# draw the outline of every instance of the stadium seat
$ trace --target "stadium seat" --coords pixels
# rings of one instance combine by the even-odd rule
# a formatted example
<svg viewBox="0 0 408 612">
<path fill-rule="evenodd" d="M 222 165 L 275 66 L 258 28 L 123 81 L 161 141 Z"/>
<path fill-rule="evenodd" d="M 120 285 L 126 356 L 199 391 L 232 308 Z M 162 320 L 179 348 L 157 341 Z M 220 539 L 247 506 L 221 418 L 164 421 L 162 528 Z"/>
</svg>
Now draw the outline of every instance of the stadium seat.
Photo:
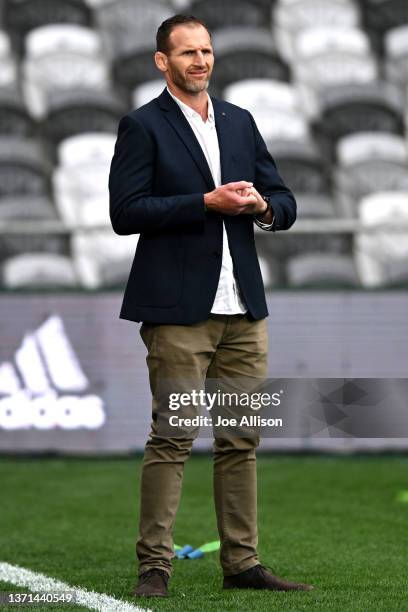
<svg viewBox="0 0 408 612">
<path fill-rule="evenodd" d="M 109 212 L 109 196 L 107 186 L 107 180 L 117 134 L 103 134 L 82 134 L 68 139 L 62 142 L 59 147 L 59 155 L 60 165 L 55 169 L 53 178 L 55 202 L 61 218 L 68 227 L 82 226 L 103 226 L 110 225 Z"/>
<path fill-rule="evenodd" d="M 408 286 L 408 229 L 389 229 L 377 230 L 388 223 L 408 225 L 408 190 L 404 192 L 381 192 L 367 196 L 361 200 L 358 207 L 360 219 L 364 227 L 376 229 L 370 232 L 362 231 L 355 236 L 354 245 L 354 251 L 356 263 L 364 287 L 376 287 L 384 285 L 403 284 Z"/>
<path fill-rule="evenodd" d="M 50 25 L 32 30 L 26 37 L 26 58 L 23 64 L 23 87 L 27 103 L 33 116 L 37 118 L 42 118 L 46 115 L 49 95 L 59 91 L 87 88 L 97 91 L 109 89 L 110 83 L 108 65 L 102 54 L 102 47 L 100 39 L 96 33 L 89 29 L 81 26 L 64 25 Z"/>
<path fill-rule="evenodd" d="M 301 33 L 296 45 L 298 55 L 293 66 L 294 80 L 298 89 L 306 115 L 311 118 L 315 118 L 318 113 L 319 105 L 319 95 L 329 87 L 354 83 L 368 83 L 376 80 L 378 72 L 377 64 L 374 57 L 371 53 L 368 38 L 360 29 L 348 30 L 340 28 L 312 28 Z"/>
<path fill-rule="evenodd" d="M 7 33 L 0 30 L 0 88 L 16 86 L 17 80 L 17 64 L 11 52 L 11 47 L 9 37 Z"/>
<path fill-rule="evenodd" d="M 36 197 L 31 195 L 17 196 L 0 198 L 0 221 L 13 220 L 39 220 L 52 221 L 57 220 L 56 210 L 52 202 L 49 198 L 44 196 L 40 197 Z"/>
<path fill-rule="evenodd" d="M 334 173 L 334 181 L 337 192 L 337 199 L 344 216 L 351 217 L 357 217 L 357 203 L 366 195 L 381 191 L 408 190 L 408 152 L 406 143 L 402 137 L 393 134 L 377 133 L 360 133 L 344 137 L 337 144 L 337 158 L 339 164 Z"/>
<path fill-rule="evenodd" d="M 49 193 L 49 184 L 51 168 L 50 162 L 45 154 L 44 149 L 39 143 L 33 140 L 4 137 L 0 139 L 0 197 L 26 194 L 34 196 L 43 195 Z"/>
<path fill-rule="evenodd" d="M 42 253 L 66 256 L 70 256 L 70 238 L 68 233 L 58 233 L 50 231 L 46 233 L 39 231 L 26 232 L 22 233 L 6 232 L 2 234 L 0 245 L 0 261 L 4 261 L 15 256 L 27 253 Z"/>
<path fill-rule="evenodd" d="M 92 20 L 91 10 L 84 0 L 5 0 L 4 15 L 4 22 L 7 28 L 11 33 L 18 51 L 21 53 L 23 49 L 23 43 L 25 35 L 31 30 L 48 24 L 65 23 L 86 26 L 90 25 Z"/>
<path fill-rule="evenodd" d="M 370 83 L 359 83 L 330 87 L 321 92 L 319 101 L 320 113 L 315 125 L 316 132 L 323 139 L 327 151 L 332 151 L 338 139 L 356 132 L 380 132 L 403 133 L 404 96 L 398 87 L 384 81 L 377 81 Z"/>
<path fill-rule="evenodd" d="M 223 98 L 231 103 L 242 106 L 251 112 L 261 133 L 265 139 L 299 140 L 306 139 L 309 134 L 308 124 L 302 115 L 296 90 L 289 84 L 267 79 L 246 79 L 229 85 L 224 91 Z"/>
<path fill-rule="evenodd" d="M 356 3 L 351 0 L 310 0 L 278 0 L 272 14 L 272 26 L 273 32 L 279 52 L 288 62 L 293 62 L 295 55 L 295 45 L 300 34 L 305 30 L 318 26 L 341 27 L 345 29 L 359 26 L 360 12 Z"/>
<path fill-rule="evenodd" d="M 408 84 L 408 23 L 393 29 L 386 34 L 385 41 L 386 58 L 385 61 L 385 68 L 387 79 L 401 86 L 406 87 Z"/>
<path fill-rule="evenodd" d="M 279 173 L 295 193 L 301 192 L 308 193 L 326 193 L 329 188 L 329 176 L 318 149 L 314 143 L 308 140 L 304 141 L 276 140 L 266 141 L 268 148 L 276 162 L 279 169 Z"/>
<path fill-rule="evenodd" d="M 238 26 L 244 24 L 248 27 L 261 27 L 264 23 L 264 14 L 256 4 L 247 0 L 224 0 L 221 2 L 218 0 L 194 0 L 189 7 L 189 13 L 204 21 L 210 29 L 212 31 L 225 27 L 227 23 L 229 27 Z"/>
<path fill-rule="evenodd" d="M 297 219 L 319 219 L 332 218 L 336 216 L 336 212 L 335 203 L 332 197 L 329 193 L 306 193 L 296 192 L 295 196 L 297 204 Z"/>
<path fill-rule="evenodd" d="M 263 281 L 265 289 L 269 290 L 275 287 L 282 285 L 282 275 L 280 271 L 278 262 L 270 258 L 265 257 L 260 254 L 259 257 L 259 263 L 261 271 Z"/>
<path fill-rule="evenodd" d="M 14 87 L 0 87 L 0 135 L 8 135 L 16 137 L 31 137 L 34 133 L 35 129 L 35 125 L 29 113 L 24 100 L 18 88 Z"/>
<path fill-rule="evenodd" d="M 117 0 L 103 5 L 96 10 L 96 20 L 113 63 L 113 72 L 115 80 L 123 86 L 132 89 L 143 82 L 156 79 L 159 73 L 154 63 L 153 56 L 155 49 L 155 37 L 158 26 L 167 18 L 174 14 L 174 10 L 167 4 L 158 1 L 152 2 L 145 0 Z"/>
<path fill-rule="evenodd" d="M 72 261 L 67 257 L 60 255 L 45 253 L 25 253 L 6 260 L 3 264 L 2 271 L 4 287 L 8 289 L 29 288 L 42 288 L 57 287 L 72 288 L 78 285 L 75 272 Z"/>
<path fill-rule="evenodd" d="M 43 134 L 52 141 L 57 143 L 64 139 L 74 135 L 86 132 L 95 132 L 116 133 L 119 119 L 129 110 L 128 105 L 117 95 L 112 92 L 80 89 L 61 92 L 56 92 L 50 95 L 47 115 L 42 124 Z"/>
<path fill-rule="evenodd" d="M 115 134 L 91 133 L 85 133 L 68 138 L 59 144 L 57 153 L 60 165 L 66 167 L 82 167 L 85 165 L 105 165 L 110 164 L 114 151 L 114 146 L 116 138 L 116 131 Z"/>
<path fill-rule="evenodd" d="M 78 232 L 73 235 L 72 244 L 73 257 L 76 269 L 81 286 L 88 289 L 94 289 L 111 286 L 122 286 L 126 283 L 138 240 L 138 236 L 132 235 L 125 237 L 114 234 L 110 229 L 83 233 Z"/>
<path fill-rule="evenodd" d="M 364 16 L 365 25 L 378 52 L 383 53 L 383 46 L 384 34 L 389 30 L 408 23 L 408 3 L 404 0 L 363 0 Z"/>
<path fill-rule="evenodd" d="M 236 81 L 252 78 L 262 78 L 283 81 L 289 81 L 289 67 L 278 57 L 271 32 L 265 29 L 261 29 L 241 27 L 230 27 L 214 32 L 212 39 L 216 61 L 213 75 L 214 85 L 220 89 Z"/>
<path fill-rule="evenodd" d="M 165 87 L 166 83 L 164 79 L 157 79 L 140 85 L 133 90 L 132 95 L 133 108 L 139 108 L 153 99 L 159 96 Z"/>
<path fill-rule="evenodd" d="M 350 255 L 343 255 L 318 252 L 314 253 L 312 252 L 295 256 L 289 259 L 287 266 L 287 274 L 289 286 L 298 288 L 303 287 L 321 287 L 325 288 L 350 287 L 355 287 L 359 285 L 359 281 L 353 259 Z"/>
</svg>

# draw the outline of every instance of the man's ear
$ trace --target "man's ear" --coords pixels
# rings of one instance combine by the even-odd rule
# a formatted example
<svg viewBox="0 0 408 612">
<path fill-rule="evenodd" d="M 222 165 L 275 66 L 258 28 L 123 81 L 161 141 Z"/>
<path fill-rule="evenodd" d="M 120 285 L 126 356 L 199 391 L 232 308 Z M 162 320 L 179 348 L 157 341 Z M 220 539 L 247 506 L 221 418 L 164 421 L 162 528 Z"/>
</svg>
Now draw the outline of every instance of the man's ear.
<svg viewBox="0 0 408 612">
<path fill-rule="evenodd" d="M 165 53 L 159 51 L 155 53 L 154 58 L 156 66 L 163 73 L 167 71 L 168 58 L 167 57 Z"/>
</svg>

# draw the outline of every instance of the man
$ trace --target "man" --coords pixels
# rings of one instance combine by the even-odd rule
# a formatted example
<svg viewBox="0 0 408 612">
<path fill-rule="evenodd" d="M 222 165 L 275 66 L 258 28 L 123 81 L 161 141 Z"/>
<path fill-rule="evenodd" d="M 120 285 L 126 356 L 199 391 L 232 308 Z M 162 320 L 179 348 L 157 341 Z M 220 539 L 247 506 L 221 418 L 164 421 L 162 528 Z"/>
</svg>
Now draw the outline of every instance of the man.
<svg viewBox="0 0 408 612">
<path fill-rule="evenodd" d="M 180 497 L 184 463 L 190 454 L 194 435 L 164 436 L 159 426 L 159 389 L 161 380 L 204 380 L 208 378 L 267 377 L 267 311 L 262 280 L 254 242 L 254 221 L 265 230 L 283 230 L 292 226 L 296 216 L 296 204 L 293 196 L 277 173 L 276 167 L 249 112 L 230 104 L 208 97 L 207 90 L 214 64 L 211 37 L 204 23 L 191 16 L 177 15 L 163 22 L 157 33 L 156 65 L 166 79 L 167 86 L 158 98 L 121 119 L 110 175 L 110 212 L 113 229 L 120 235 L 141 233 L 123 301 L 121 317 L 143 323 L 140 333 L 148 351 L 147 361 L 153 400 L 153 416 L 150 436 L 145 449 L 141 481 L 140 535 L 136 546 L 139 563 L 139 580 L 135 596 L 166 596 L 169 577 L 172 571 L 173 545 L 172 532 Z M 214 493 L 225 588 L 251 588 L 277 590 L 309 590 L 312 586 L 287 582 L 269 573 L 259 562 L 257 549 L 255 449 L 259 439 L 231 436 L 214 440 Z M 197 408 L 190 406 L 185 410 L 191 415 Z"/>
</svg>

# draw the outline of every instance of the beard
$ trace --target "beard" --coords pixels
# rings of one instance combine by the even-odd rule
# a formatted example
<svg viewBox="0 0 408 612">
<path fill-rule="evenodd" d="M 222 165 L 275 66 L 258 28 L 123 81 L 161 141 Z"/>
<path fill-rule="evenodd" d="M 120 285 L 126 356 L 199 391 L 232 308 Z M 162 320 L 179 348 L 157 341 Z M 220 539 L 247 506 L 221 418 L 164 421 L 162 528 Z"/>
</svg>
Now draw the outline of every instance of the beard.
<svg viewBox="0 0 408 612">
<path fill-rule="evenodd" d="M 181 90 L 187 93 L 198 93 L 208 89 L 210 81 L 211 72 L 212 71 L 208 70 L 206 79 L 200 81 L 185 75 L 173 67 L 171 73 L 173 81 Z"/>
</svg>

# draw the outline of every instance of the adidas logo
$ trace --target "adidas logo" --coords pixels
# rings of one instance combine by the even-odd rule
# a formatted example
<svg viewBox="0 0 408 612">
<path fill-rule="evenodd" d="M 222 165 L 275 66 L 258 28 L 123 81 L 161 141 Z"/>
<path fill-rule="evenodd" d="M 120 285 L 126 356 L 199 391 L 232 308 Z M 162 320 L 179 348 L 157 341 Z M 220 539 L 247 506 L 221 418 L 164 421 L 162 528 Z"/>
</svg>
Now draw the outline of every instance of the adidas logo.
<svg viewBox="0 0 408 612">
<path fill-rule="evenodd" d="M 58 428 L 72 430 L 81 428 L 96 429 L 102 427 L 105 422 L 105 416 L 102 399 L 98 395 L 84 394 L 89 387 L 89 382 L 82 369 L 76 354 L 66 334 L 62 319 L 56 315 L 52 315 L 38 329 L 25 335 L 20 347 L 16 350 L 14 362 L 5 362 L 0 365 L 0 427 L 7 430 L 26 429 L 31 427 L 43 430 Z"/>
</svg>

